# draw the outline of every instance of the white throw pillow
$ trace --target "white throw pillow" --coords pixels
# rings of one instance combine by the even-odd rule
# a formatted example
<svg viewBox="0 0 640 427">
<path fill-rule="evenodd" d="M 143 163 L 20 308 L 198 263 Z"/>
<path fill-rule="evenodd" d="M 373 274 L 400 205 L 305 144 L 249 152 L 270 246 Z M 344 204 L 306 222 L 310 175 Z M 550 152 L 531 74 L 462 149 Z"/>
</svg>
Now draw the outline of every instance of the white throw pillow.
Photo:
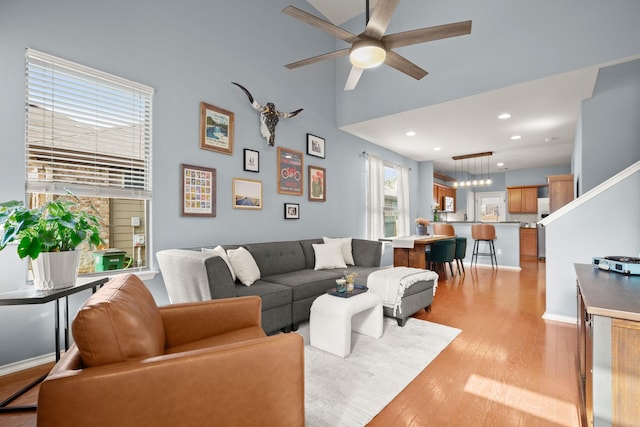
<svg viewBox="0 0 640 427">
<path fill-rule="evenodd" d="M 333 238 L 323 237 L 324 243 L 336 242 L 340 242 L 342 246 L 343 257 L 346 264 L 351 265 L 355 265 L 355 263 L 352 252 L 352 237 L 346 238 Z"/>
<path fill-rule="evenodd" d="M 232 277 L 232 279 L 235 283 L 236 275 L 226 252 L 222 246 L 217 246 L 213 249 L 207 248 L 202 248 L 202 252 L 211 253 L 222 258 L 227 265 Z"/>
<path fill-rule="evenodd" d="M 242 247 L 234 250 L 232 249 L 228 250 L 227 253 L 233 269 L 235 272 L 237 277 L 245 286 L 249 286 L 259 279 L 260 279 L 260 271 L 253 257 L 249 251 Z"/>
<path fill-rule="evenodd" d="M 331 242 L 333 243 L 321 244 L 312 244 L 315 254 L 315 265 L 314 270 L 341 268 L 346 268 L 346 266 L 342 252 L 342 244 L 338 242 Z"/>
</svg>

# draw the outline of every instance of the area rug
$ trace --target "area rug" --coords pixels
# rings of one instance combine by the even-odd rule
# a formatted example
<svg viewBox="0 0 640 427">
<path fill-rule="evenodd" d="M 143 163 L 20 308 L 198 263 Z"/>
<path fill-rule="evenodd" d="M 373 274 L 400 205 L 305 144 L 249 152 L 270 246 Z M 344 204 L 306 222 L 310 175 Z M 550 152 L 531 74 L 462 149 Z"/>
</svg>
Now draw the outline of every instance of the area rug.
<svg viewBox="0 0 640 427">
<path fill-rule="evenodd" d="M 352 332 L 352 353 L 344 359 L 309 345 L 309 326 L 308 322 L 300 326 L 297 332 L 303 336 L 305 341 L 305 403 L 306 423 L 307 427 L 360 427 L 365 425 L 376 415 L 418 375 L 461 331 L 457 329 L 409 317 L 405 326 L 400 328 L 394 319 L 384 317 L 384 333 L 380 340 Z"/>
</svg>

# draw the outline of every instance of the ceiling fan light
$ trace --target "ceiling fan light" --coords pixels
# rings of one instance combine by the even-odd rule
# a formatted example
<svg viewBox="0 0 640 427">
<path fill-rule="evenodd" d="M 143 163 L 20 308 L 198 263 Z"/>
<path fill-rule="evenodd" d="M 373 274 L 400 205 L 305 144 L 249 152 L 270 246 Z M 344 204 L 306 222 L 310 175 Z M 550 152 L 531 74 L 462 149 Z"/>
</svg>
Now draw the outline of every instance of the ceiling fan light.
<svg viewBox="0 0 640 427">
<path fill-rule="evenodd" d="M 350 50 L 350 54 L 349 55 L 351 64 L 356 67 L 364 69 L 373 68 L 382 64 L 386 57 L 386 51 L 383 44 L 379 41 L 375 40 L 364 40 L 354 43 Z"/>
</svg>

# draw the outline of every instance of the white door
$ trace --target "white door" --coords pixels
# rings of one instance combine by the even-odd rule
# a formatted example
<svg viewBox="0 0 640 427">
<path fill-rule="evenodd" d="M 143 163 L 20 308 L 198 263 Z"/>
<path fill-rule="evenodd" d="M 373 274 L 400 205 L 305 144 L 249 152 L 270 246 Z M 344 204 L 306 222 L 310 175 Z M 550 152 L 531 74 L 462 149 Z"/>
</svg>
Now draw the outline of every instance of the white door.
<svg viewBox="0 0 640 427">
<path fill-rule="evenodd" d="M 505 192 L 478 192 L 475 194 L 476 206 L 476 221 L 489 222 L 494 222 L 505 221 L 506 216 L 505 201 Z"/>
</svg>

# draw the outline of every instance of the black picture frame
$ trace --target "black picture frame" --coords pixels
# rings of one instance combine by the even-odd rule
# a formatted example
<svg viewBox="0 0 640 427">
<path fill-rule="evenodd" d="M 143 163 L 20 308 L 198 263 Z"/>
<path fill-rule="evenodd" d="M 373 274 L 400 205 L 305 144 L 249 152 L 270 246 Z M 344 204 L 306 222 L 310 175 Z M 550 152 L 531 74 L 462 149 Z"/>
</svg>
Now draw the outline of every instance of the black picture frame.
<svg viewBox="0 0 640 427">
<path fill-rule="evenodd" d="M 284 203 L 284 219 L 299 219 L 300 217 L 300 205 L 297 203 Z"/>
<path fill-rule="evenodd" d="M 243 162 L 244 160 L 243 167 L 244 171 L 248 171 L 258 173 L 260 169 L 259 158 L 259 151 L 248 149 L 244 149 Z"/>
<path fill-rule="evenodd" d="M 307 154 L 312 156 L 317 157 L 324 159 L 325 157 L 325 146 L 326 142 L 324 138 L 308 133 L 307 134 Z"/>
</svg>

